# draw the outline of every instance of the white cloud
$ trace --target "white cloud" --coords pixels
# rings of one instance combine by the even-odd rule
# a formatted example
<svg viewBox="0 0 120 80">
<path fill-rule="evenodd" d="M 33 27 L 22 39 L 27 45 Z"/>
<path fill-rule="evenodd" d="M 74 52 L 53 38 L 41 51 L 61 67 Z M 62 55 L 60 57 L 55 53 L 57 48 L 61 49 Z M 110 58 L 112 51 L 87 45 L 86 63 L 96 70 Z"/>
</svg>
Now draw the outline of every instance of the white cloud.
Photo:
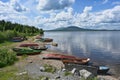
<svg viewBox="0 0 120 80">
<path fill-rule="evenodd" d="M 74 10 L 71 6 L 74 2 L 76 0 L 38 0 L 40 1 L 36 0 L 37 1 L 30 0 L 23 3 L 20 2 L 18 2 L 22 0 L 13 0 L 9 2 L 5 2 L 5 3 L 0 1 L 0 20 L 4 19 L 5 20 L 19 23 L 24 24 L 32 25 L 45 29 L 52 29 L 60 27 L 74 26 L 78 26 L 82 28 L 105 29 L 120 29 L 120 6 L 116 6 L 110 9 L 107 9 L 102 11 L 96 12 L 92 12 L 93 7 L 91 6 L 87 6 L 84 8 L 82 13 L 78 13 L 74 11 Z M 39 9 L 39 12 L 36 8 L 36 5 Z M 39 1 L 39 6 L 37 6 L 38 4 Z M 49 6 L 50 7 L 48 10 L 48 6 Z M 54 2 L 55 4 L 54 6 L 53 4 Z M 55 5 L 57 4 L 59 4 L 60 5 Z M 44 6 L 46 5 L 49 5 L 47 6 Z M 46 9 L 47 11 L 47 12 L 45 11 Z M 31 5 L 28 5 L 29 4 Z"/>
<path fill-rule="evenodd" d="M 38 0 L 39 3 L 37 7 L 38 10 L 48 11 L 49 10 L 55 10 L 64 9 L 71 6 L 75 1 L 76 0 Z"/>
<path fill-rule="evenodd" d="M 17 0 L 12 0 L 8 2 L 3 3 L 5 2 L 0 1 L 0 20 L 3 20 L 15 22 L 25 24 L 27 23 L 27 25 L 29 21 L 30 22 L 28 17 L 24 15 L 23 11 L 24 12 L 28 9 L 26 8 L 17 2 Z"/>
<path fill-rule="evenodd" d="M 92 10 L 92 6 L 86 6 L 83 11 L 85 13 L 87 13 Z"/>
<path fill-rule="evenodd" d="M 50 17 L 46 18 L 40 18 L 39 21 L 41 21 L 37 23 L 39 23 L 38 25 L 46 26 L 43 28 L 46 29 L 51 29 L 61 27 L 72 26 L 70 25 L 78 26 L 84 28 L 102 29 L 120 29 L 119 24 L 120 26 L 120 6 L 115 6 L 114 8 L 105 10 L 98 12 L 90 12 L 92 9 L 92 7 L 86 6 L 83 11 L 83 13 L 73 13 L 73 9 L 72 8 L 68 9 L 66 10 L 68 11 L 63 11 L 56 13 L 48 13 L 51 14 Z"/>
<path fill-rule="evenodd" d="M 10 3 L 11 6 L 9 7 L 11 7 L 18 12 L 22 12 L 27 11 L 27 8 L 26 8 L 19 3 L 18 4 L 17 0 L 11 0 Z"/>
</svg>

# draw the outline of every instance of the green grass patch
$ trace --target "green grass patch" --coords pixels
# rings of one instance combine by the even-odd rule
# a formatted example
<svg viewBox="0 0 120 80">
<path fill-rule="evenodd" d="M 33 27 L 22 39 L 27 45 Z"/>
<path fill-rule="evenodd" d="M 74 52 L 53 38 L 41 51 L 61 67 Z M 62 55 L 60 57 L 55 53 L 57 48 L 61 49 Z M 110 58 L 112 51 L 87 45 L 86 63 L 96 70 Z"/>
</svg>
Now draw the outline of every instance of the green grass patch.
<svg viewBox="0 0 120 80">
<path fill-rule="evenodd" d="M 15 76 L 16 71 L 17 73 L 17 68 L 13 66 L 6 66 L 8 67 L 0 68 L 0 80 L 10 80 L 10 77 L 11 79 L 14 75 Z"/>
<path fill-rule="evenodd" d="M 0 49 L 0 68 L 10 65 L 14 64 L 15 61 L 17 61 L 16 54 L 15 52 L 14 54 L 14 52 L 7 49 Z"/>
<path fill-rule="evenodd" d="M 64 72 L 64 76 L 72 75 L 73 74 L 69 71 L 65 71 L 67 72 Z"/>
<path fill-rule="evenodd" d="M 45 64 L 44 66 L 45 70 L 45 72 L 47 72 L 54 73 L 56 70 L 56 68 L 50 65 Z"/>
<path fill-rule="evenodd" d="M 15 42 L 8 41 L 4 41 L 6 42 L 0 43 L 0 47 L 6 46 L 5 47 L 10 45 L 14 43 Z"/>
</svg>

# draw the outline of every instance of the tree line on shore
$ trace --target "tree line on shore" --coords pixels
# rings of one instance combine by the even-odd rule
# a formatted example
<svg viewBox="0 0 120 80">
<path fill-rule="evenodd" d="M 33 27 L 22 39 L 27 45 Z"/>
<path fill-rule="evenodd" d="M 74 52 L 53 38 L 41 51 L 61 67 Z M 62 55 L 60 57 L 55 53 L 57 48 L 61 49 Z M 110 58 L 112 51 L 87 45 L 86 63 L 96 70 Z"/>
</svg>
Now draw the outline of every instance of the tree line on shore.
<svg viewBox="0 0 120 80">
<path fill-rule="evenodd" d="M 11 23 L 10 21 L 6 21 L 2 20 L 0 22 L 0 43 L 6 41 L 7 41 L 13 37 L 21 36 L 21 37 L 25 36 L 23 37 L 27 36 L 31 36 L 35 34 L 36 33 L 43 34 L 44 33 L 43 29 L 40 29 L 33 26 L 23 25 L 16 23 Z"/>
</svg>

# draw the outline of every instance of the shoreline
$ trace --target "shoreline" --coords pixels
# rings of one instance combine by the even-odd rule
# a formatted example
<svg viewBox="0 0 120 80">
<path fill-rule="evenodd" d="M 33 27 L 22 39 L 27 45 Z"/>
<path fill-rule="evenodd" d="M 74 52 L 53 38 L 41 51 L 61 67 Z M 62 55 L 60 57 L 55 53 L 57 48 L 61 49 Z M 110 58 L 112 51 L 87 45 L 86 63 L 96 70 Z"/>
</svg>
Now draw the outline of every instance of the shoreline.
<svg viewBox="0 0 120 80">
<path fill-rule="evenodd" d="M 61 62 L 63 61 L 55 60 L 44 60 L 42 59 L 42 55 L 47 54 L 54 53 L 61 54 L 63 54 L 57 51 L 51 50 L 47 49 L 49 50 L 44 51 L 43 50 L 40 54 L 36 55 L 29 56 L 29 55 L 23 58 L 23 56 L 18 56 L 19 60 L 20 61 L 18 61 L 13 65 L 19 69 L 18 72 L 22 72 L 27 71 L 27 72 L 29 75 L 30 77 L 32 74 L 33 78 L 35 76 L 41 76 L 37 74 L 39 74 L 39 73 L 43 75 L 44 75 L 44 73 L 40 73 L 39 67 L 40 68 L 42 66 L 46 65 L 46 64 L 50 65 L 54 67 L 58 70 L 60 70 L 64 68 L 66 66 Z M 114 80 L 118 80 L 118 79 L 111 75 L 97 75 L 97 78 L 103 78 L 105 80 L 111 80 L 109 79 Z M 17 46 L 22 43 L 32 43 L 30 42 L 34 43 L 36 42 L 33 42 L 34 38 L 33 36 L 33 38 L 29 38 L 29 40 L 17 43 L 15 43 L 11 45 L 12 47 Z M 49 74 L 49 76 L 55 76 L 50 74 Z M 43 44 L 41 41 L 39 44 Z M 66 55 L 68 55 L 67 53 Z"/>
<path fill-rule="evenodd" d="M 32 75 L 34 72 L 34 76 L 41 76 L 37 74 L 39 74 L 39 70 L 38 72 L 40 66 L 42 66 L 46 64 L 50 65 L 54 67 L 56 67 L 57 70 L 60 70 L 64 68 L 66 66 L 61 62 L 63 61 L 57 60 L 44 60 L 42 59 L 42 55 L 52 53 L 56 53 L 56 50 L 55 52 L 52 50 L 53 51 L 48 50 L 44 51 L 40 54 L 38 55 L 34 55 L 26 57 L 25 61 L 24 59 L 25 63 L 24 67 L 27 72 L 28 70 L 28 74 Z M 102 80 L 102 79 L 107 80 L 118 80 L 118 79 L 111 75 L 97 75 L 97 78 L 100 78 Z M 19 68 L 24 68 L 22 67 L 24 66 L 20 67 L 21 63 L 19 64 L 20 63 L 16 64 Z M 57 54 L 60 54 L 58 51 Z M 33 68 L 30 67 L 31 65 L 32 67 Z M 33 69 L 36 68 L 37 67 L 37 69 Z"/>
</svg>

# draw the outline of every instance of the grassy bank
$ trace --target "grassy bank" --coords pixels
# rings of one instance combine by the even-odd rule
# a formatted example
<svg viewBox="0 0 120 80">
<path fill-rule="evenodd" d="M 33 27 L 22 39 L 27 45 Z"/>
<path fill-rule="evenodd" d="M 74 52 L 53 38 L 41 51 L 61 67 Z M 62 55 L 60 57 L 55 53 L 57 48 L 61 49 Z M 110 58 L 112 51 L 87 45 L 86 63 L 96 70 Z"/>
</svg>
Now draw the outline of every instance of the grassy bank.
<svg viewBox="0 0 120 80">
<path fill-rule="evenodd" d="M 17 61 L 16 54 L 15 52 L 14 54 L 14 52 L 7 49 L 0 49 L 0 68 L 3 67 L 14 64 L 15 61 Z"/>
<path fill-rule="evenodd" d="M 2 43 L 6 41 L 12 41 L 10 40 L 14 37 L 20 36 L 18 37 L 23 37 L 27 36 L 23 33 L 20 33 L 15 31 L 9 30 L 2 32 L 0 30 L 0 43 Z"/>
</svg>

